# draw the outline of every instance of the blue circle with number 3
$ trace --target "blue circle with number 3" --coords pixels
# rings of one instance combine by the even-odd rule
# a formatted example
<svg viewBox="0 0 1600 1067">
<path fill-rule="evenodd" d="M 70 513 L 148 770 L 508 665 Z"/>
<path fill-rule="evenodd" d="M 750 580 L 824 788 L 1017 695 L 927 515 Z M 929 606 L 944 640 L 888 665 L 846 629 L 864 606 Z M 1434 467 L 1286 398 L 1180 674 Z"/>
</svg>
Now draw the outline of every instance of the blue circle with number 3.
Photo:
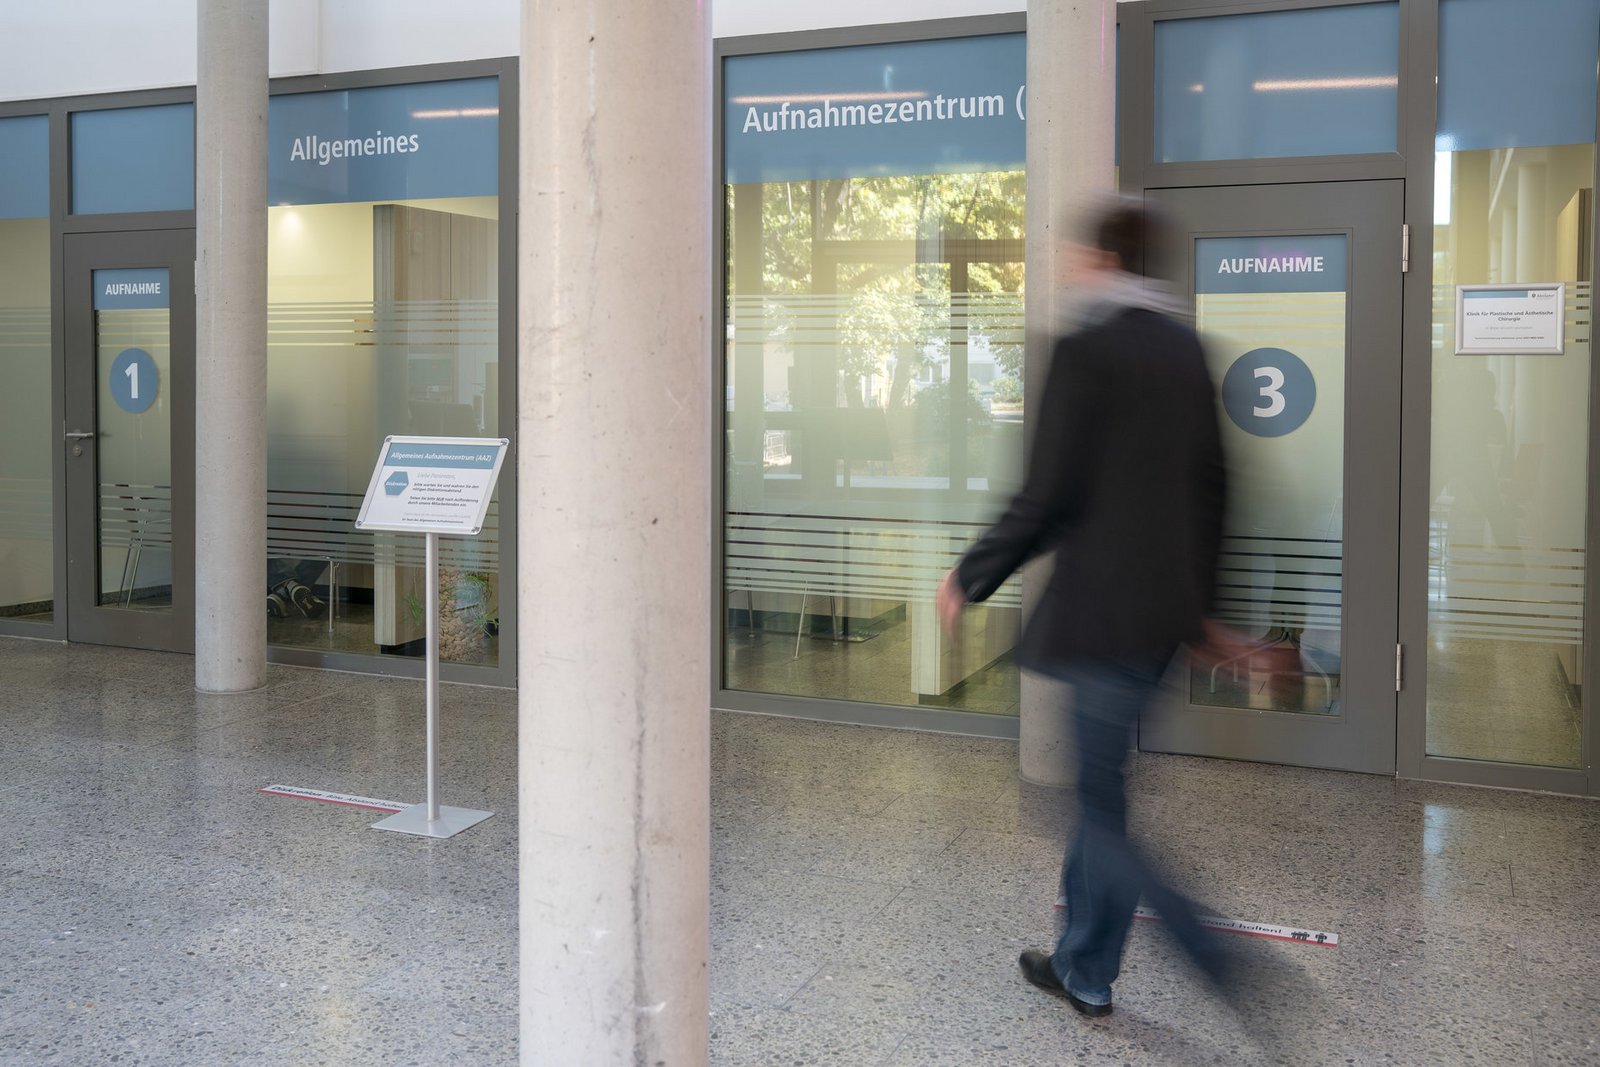
<svg viewBox="0 0 1600 1067">
<path fill-rule="evenodd" d="M 1299 428 L 1311 415 L 1316 399 L 1316 383 L 1311 370 L 1303 360 L 1284 349 L 1265 347 L 1246 352 L 1232 364 L 1224 377 L 1221 390 L 1224 408 L 1233 422 L 1247 433 L 1264 437 L 1283 436 Z"/>
<path fill-rule="evenodd" d="M 111 394 L 118 407 L 132 414 L 140 414 L 149 409 L 157 397 L 159 386 L 159 371 L 153 358 L 143 349 L 129 348 L 118 354 L 111 364 L 108 382 Z"/>
</svg>

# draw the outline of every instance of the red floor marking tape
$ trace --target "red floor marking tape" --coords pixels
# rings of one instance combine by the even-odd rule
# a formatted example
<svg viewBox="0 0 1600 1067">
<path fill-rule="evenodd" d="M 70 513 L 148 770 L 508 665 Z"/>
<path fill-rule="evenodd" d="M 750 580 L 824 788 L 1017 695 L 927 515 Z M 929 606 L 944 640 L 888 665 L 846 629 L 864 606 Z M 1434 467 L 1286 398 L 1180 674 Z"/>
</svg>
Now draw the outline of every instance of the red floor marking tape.
<svg viewBox="0 0 1600 1067">
<path fill-rule="evenodd" d="M 1337 948 L 1340 939 L 1337 933 L 1259 923 L 1203 915 L 1196 917 L 1201 925 L 1218 931 L 1288 941 L 1322 947 Z M 1161 922 L 1161 916 L 1154 909 L 1142 906 L 1135 909 L 1134 918 L 1142 921 Z M 1065 900 L 1059 897 L 1054 906 L 1058 908 L 1065 908 Z"/>
<path fill-rule="evenodd" d="M 291 786 L 273 784 L 259 790 L 257 793 L 303 799 L 346 806 L 388 812 L 397 812 L 411 806 L 403 803 Z"/>
</svg>

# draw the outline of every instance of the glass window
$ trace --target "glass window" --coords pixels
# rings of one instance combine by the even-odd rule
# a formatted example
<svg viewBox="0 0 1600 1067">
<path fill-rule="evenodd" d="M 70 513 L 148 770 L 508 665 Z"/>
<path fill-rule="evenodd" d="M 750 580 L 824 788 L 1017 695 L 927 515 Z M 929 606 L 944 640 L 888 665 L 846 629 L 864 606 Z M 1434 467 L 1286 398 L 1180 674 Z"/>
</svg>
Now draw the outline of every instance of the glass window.
<svg viewBox="0 0 1600 1067">
<path fill-rule="evenodd" d="M 385 435 L 499 437 L 500 358 L 499 315 L 498 87 L 494 78 L 273 98 L 269 117 L 268 547 L 264 584 L 271 643 L 343 652 L 421 655 L 424 635 L 423 541 L 419 535 L 357 533 L 352 526 Z M 499 662 L 499 507 L 494 502 L 479 538 L 441 538 L 441 659 L 492 666 Z"/>
<path fill-rule="evenodd" d="M 931 600 L 940 577 L 1017 488 L 1022 448 L 1023 126 L 1016 108 L 1025 69 L 1020 34 L 732 59 L 724 69 L 728 253 L 726 347 L 725 684 L 729 689 L 1007 714 L 1018 711 L 1018 679 L 1010 654 L 1020 626 L 1020 599 L 1015 582 L 966 617 L 961 641 L 949 643 L 936 623 Z"/>
<path fill-rule="evenodd" d="M 1447 151 L 1588 143 L 1595 138 L 1597 0 L 1541 0 L 1536 5 L 1510 0 L 1445 0 L 1440 7 L 1440 36 L 1437 149 Z"/>
<path fill-rule="evenodd" d="M 99 581 L 96 603 L 144 611 L 171 612 L 173 587 L 170 276 L 166 268 L 94 270 L 93 274 L 95 321 L 96 441 L 112 445 L 96 449 L 98 517 Z"/>
<path fill-rule="evenodd" d="M 1427 751 L 1430 755 L 1571 768 L 1581 767 L 1587 466 L 1593 269 L 1594 101 L 1600 2 L 1525 4 L 1446 0 L 1441 6 L 1440 131 L 1436 158 L 1428 674 Z M 1505 285 L 1491 305 L 1520 300 L 1564 282 L 1563 344 L 1553 353 L 1531 339 L 1484 346 L 1479 315 L 1458 333 L 1458 301 L 1486 302 L 1460 286 Z M 1504 43 L 1531 36 L 1550 45 L 1526 57 Z M 1552 136 L 1578 138 L 1576 143 L 1539 143 Z"/>
<path fill-rule="evenodd" d="M 0 119 L 0 369 L 7 387 L 0 391 L 0 617 L 48 622 L 54 617 L 54 517 L 51 345 L 50 235 L 48 192 L 48 119 L 42 115 Z"/>
<path fill-rule="evenodd" d="M 1245 631 L 1254 641 L 1248 653 L 1219 664 L 1191 668 L 1190 703 L 1308 714 L 1338 714 L 1341 700 L 1345 389 L 1347 351 L 1348 251 L 1346 235 L 1314 235 L 1206 238 L 1195 241 L 1196 327 L 1202 332 L 1225 416 L 1221 424 L 1233 491 L 1225 524 L 1217 596 L 1219 617 Z"/>
<path fill-rule="evenodd" d="M 193 210 L 195 205 L 195 159 L 194 104 L 183 104 L 78 112 L 71 115 L 71 210 L 77 214 Z"/>
<path fill-rule="evenodd" d="M 1268 158 L 1396 151 L 1397 146 L 1399 11 L 1395 2 L 1251 14 L 1157 21 L 1154 30 L 1154 160 L 1160 162 Z"/>
</svg>

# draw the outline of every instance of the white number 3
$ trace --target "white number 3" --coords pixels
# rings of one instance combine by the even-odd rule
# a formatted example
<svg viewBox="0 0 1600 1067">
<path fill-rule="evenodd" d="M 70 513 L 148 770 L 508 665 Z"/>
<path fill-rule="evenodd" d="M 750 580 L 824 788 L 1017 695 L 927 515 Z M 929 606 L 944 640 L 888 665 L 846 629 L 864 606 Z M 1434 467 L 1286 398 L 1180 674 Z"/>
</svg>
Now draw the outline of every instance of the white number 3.
<svg viewBox="0 0 1600 1067">
<path fill-rule="evenodd" d="M 1261 396 L 1267 400 L 1265 406 L 1258 405 L 1252 409 L 1254 415 L 1264 418 L 1276 417 L 1285 410 L 1286 402 L 1281 390 L 1285 382 L 1285 377 L 1282 371 L 1276 367 L 1269 366 L 1254 369 L 1253 375 L 1258 380 L 1266 380 L 1268 384 L 1261 387 L 1259 391 Z"/>
</svg>

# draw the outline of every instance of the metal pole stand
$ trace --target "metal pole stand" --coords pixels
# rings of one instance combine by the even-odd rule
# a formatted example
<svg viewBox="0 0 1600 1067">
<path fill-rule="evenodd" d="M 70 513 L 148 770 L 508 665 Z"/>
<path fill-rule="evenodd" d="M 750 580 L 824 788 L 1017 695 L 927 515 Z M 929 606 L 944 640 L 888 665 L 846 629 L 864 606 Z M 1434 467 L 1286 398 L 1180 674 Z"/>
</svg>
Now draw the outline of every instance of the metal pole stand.
<svg viewBox="0 0 1600 1067">
<path fill-rule="evenodd" d="M 436 838 L 449 838 L 490 817 L 494 813 L 487 811 L 441 806 L 438 800 L 439 723 L 439 619 L 438 534 L 430 532 L 425 534 L 425 581 L 426 587 L 425 628 L 426 750 L 426 802 L 409 807 L 374 824 L 371 828 Z"/>
</svg>

